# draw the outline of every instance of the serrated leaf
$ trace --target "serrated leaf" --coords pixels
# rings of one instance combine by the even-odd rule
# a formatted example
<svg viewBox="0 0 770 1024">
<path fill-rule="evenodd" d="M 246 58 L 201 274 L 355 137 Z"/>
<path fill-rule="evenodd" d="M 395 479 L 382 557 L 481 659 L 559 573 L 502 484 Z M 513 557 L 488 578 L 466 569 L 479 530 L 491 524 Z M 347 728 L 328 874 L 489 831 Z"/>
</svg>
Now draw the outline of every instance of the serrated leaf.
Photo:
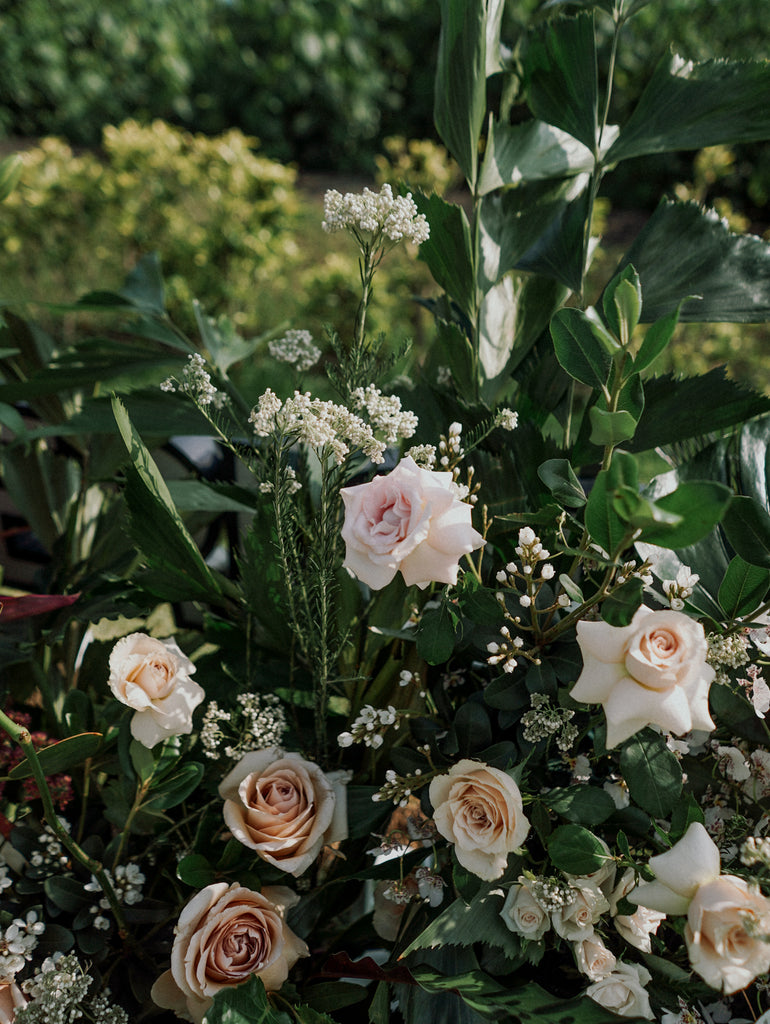
<svg viewBox="0 0 770 1024">
<path fill-rule="evenodd" d="M 762 322 L 770 320 L 770 245 L 755 236 L 733 234 L 714 211 L 704 209 L 696 203 L 664 200 L 658 206 L 621 261 L 621 267 L 632 263 L 639 275 L 643 294 L 642 322 L 652 322 L 668 315 L 682 303 L 680 317 L 683 322 Z M 689 296 L 699 296 L 683 302 Z"/>
<path fill-rule="evenodd" d="M 645 729 L 627 741 L 622 750 L 620 760 L 621 773 L 628 787 L 632 800 L 656 819 L 669 815 L 680 798 L 683 784 L 682 770 L 676 757 L 667 747 L 665 738 L 649 729 Z"/>
<path fill-rule="evenodd" d="M 69 770 L 80 764 L 99 750 L 103 737 L 101 733 L 89 732 L 72 736 L 37 751 L 37 758 L 46 776 Z M 16 780 L 29 778 L 34 776 L 29 761 L 25 758 L 8 773 L 9 778 Z"/>
<path fill-rule="evenodd" d="M 407 947 L 402 956 L 406 956 L 419 949 L 438 948 L 448 945 L 465 947 L 481 942 L 501 948 L 513 957 L 519 953 L 519 942 L 503 921 L 500 914 L 504 900 L 503 891 L 482 889 L 469 903 L 461 898 L 454 901 Z"/>
<path fill-rule="evenodd" d="M 750 615 L 762 605 L 770 588 L 770 567 L 764 568 L 752 565 L 737 554 L 731 561 L 719 590 L 719 603 L 728 618 L 733 619 Z"/>
<path fill-rule="evenodd" d="M 594 156 L 586 146 L 564 131 L 543 121 L 533 119 L 520 125 L 495 120 L 491 121 L 479 182 L 479 194 L 483 196 L 495 190 L 524 182 L 530 183 L 546 179 L 557 179 L 592 171 L 594 167 Z M 612 137 L 617 137 L 617 129 Z"/>
<path fill-rule="evenodd" d="M 713 145 L 766 140 L 770 135 L 770 110 L 765 98 L 770 94 L 770 66 L 765 62 L 714 60 L 696 64 L 685 60 L 676 54 L 667 54 L 658 64 L 634 111 L 607 155 L 608 163 L 648 154 L 687 149 L 699 149 Z"/>
<path fill-rule="evenodd" d="M 561 207 L 542 232 L 539 238 L 516 263 L 516 268 L 552 278 L 574 292 L 581 292 L 586 261 L 587 234 L 585 228 L 589 213 L 590 199 L 589 190 L 584 188 L 576 197 Z M 576 188 L 583 182 L 579 177 L 576 181 Z"/>
<path fill-rule="evenodd" d="M 413 197 L 419 212 L 425 215 L 431 225 L 431 237 L 420 246 L 419 258 L 425 262 L 436 282 L 460 308 L 467 318 L 473 319 L 476 304 L 474 262 L 469 222 L 462 207 L 447 202 L 435 194 L 427 197 L 417 192 Z"/>
<path fill-rule="evenodd" d="M 598 125 L 598 85 L 593 14 L 582 14 L 578 17 L 558 19 L 534 28 L 528 39 L 524 60 L 524 73 L 529 106 L 536 117 L 563 130 L 582 143 L 593 153 L 597 143 Z"/>
</svg>

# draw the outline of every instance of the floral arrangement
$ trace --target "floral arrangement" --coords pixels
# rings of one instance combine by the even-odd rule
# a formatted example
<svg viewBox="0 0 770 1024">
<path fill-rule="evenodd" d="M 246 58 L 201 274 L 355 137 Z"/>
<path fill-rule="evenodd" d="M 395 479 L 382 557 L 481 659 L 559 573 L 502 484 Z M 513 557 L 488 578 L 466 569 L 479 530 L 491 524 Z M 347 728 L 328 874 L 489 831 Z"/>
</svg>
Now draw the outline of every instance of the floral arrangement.
<svg viewBox="0 0 770 1024">
<path fill-rule="evenodd" d="M 770 247 L 757 237 L 733 235 L 709 210 L 665 200 L 613 272 L 602 272 L 591 222 L 602 179 L 618 161 L 673 148 L 770 137 L 768 65 L 661 61 L 627 125 L 610 125 L 614 52 L 640 0 L 607 0 L 566 18 L 554 2 L 512 51 L 500 43 L 501 5 L 444 0 L 436 99 L 436 126 L 469 185 L 469 208 L 391 189 L 325 197 L 324 227 L 359 249 L 361 300 L 356 319 L 319 341 L 297 327 L 248 340 L 197 310 L 199 338 L 191 342 L 167 318 L 157 260 L 143 259 L 119 293 L 91 293 L 76 305 L 118 318 L 116 334 L 49 347 L 42 329 L 7 310 L 3 332 L 4 483 L 54 554 L 47 593 L 3 595 L 6 692 L 3 731 L 0 1022 L 187 1021 L 203 1024 L 324 1024 L 492 1020 L 717 1022 L 770 1020 L 770 690 L 763 674 L 770 660 L 770 501 L 767 478 L 770 399 L 733 384 L 720 370 L 678 381 L 652 372 L 680 320 L 752 322 L 770 319 Z M 365 321 L 379 263 L 400 243 L 417 247 L 442 291 L 430 304 L 436 340 L 416 357 L 390 338 L 371 339 Z M 609 20 L 612 46 L 607 79 L 599 82 L 596 42 Z M 49 522 L 32 496 L 38 479 L 60 503 Z M 502 83 L 500 108 L 487 119 L 487 78 Z M 199 441 L 182 477 L 167 456 Z M 206 451 L 226 461 L 219 479 L 203 470 Z M 53 453 L 46 439 L 61 436 L 70 447 Z"/>
</svg>

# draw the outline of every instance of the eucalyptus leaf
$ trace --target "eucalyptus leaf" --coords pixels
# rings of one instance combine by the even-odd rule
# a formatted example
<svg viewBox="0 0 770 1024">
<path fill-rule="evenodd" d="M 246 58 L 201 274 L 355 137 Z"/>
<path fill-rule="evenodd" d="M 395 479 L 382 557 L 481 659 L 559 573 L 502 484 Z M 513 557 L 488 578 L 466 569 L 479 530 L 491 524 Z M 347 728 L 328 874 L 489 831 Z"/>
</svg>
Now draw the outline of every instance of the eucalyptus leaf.
<svg viewBox="0 0 770 1024">
<path fill-rule="evenodd" d="M 609 378 L 612 361 L 599 327 L 582 311 L 568 306 L 558 311 L 551 320 L 551 332 L 558 361 L 565 371 L 573 378 L 595 389 L 600 389 L 605 386 Z"/>
<path fill-rule="evenodd" d="M 37 751 L 36 755 L 45 775 L 47 776 L 70 770 L 94 755 L 102 745 L 102 733 L 90 732 L 69 737 Z M 17 780 L 33 777 L 31 763 L 26 758 L 9 771 L 8 777 Z"/>
</svg>

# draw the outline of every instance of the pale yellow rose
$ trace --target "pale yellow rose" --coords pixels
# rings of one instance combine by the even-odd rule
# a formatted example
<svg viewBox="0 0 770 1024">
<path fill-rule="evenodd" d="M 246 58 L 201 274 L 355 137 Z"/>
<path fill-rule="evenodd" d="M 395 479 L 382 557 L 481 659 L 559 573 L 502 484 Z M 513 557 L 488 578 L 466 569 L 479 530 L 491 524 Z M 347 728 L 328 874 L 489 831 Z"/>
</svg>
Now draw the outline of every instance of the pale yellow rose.
<svg viewBox="0 0 770 1024">
<path fill-rule="evenodd" d="M 606 946 L 599 935 L 594 933 L 580 941 L 573 943 L 576 963 L 578 970 L 592 981 L 598 981 L 612 973 L 616 966 L 616 958 Z"/>
<path fill-rule="evenodd" d="M 309 955 L 308 947 L 284 924 L 285 911 L 298 902 L 299 897 L 288 888 L 281 886 L 267 887 L 258 893 L 238 885 L 221 882 L 205 887 L 184 908 L 177 923 L 171 957 L 171 968 L 158 978 L 152 988 L 151 997 L 158 1006 L 173 1010 L 180 1017 L 200 1024 L 218 991 L 242 983 L 256 973 L 269 991 L 280 989 L 298 958 Z"/>
<path fill-rule="evenodd" d="M 653 1020 L 654 1016 L 650 1006 L 649 997 L 644 987 L 651 979 L 650 973 L 640 965 L 617 962 L 613 971 L 587 988 L 584 993 L 595 1002 L 621 1016 L 632 1017 L 642 1017 Z"/>
<path fill-rule="evenodd" d="M 770 971 L 770 901 L 744 879 L 735 876 L 723 875 L 699 886 L 689 906 L 685 937 L 690 961 L 694 970 L 710 985 L 728 995 L 743 989 L 756 977 Z"/>
<path fill-rule="evenodd" d="M 435 777 L 430 784 L 429 794 L 434 810 L 434 822 L 440 834 L 454 845 L 457 859 L 462 866 L 484 880 L 491 881 L 500 877 L 506 869 L 508 854 L 522 845 L 529 831 L 529 822 L 524 815 L 520 790 L 514 781 L 503 771 L 466 758 L 453 766 L 448 774 Z"/>
<path fill-rule="evenodd" d="M 27 1005 L 27 1000 L 20 988 L 14 982 L 4 982 L 0 984 L 0 1024 L 13 1024 L 16 1016 L 16 1010 Z"/>
<path fill-rule="evenodd" d="M 318 766 L 295 753 L 286 753 L 277 748 L 248 752 L 222 781 L 218 790 L 224 801 L 224 819 L 233 836 L 271 864 L 295 876 L 305 871 L 317 857 L 323 846 L 347 838 L 347 808 L 344 784 L 348 777 L 346 772 L 323 773 Z"/>
<path fill-rule="evenodd" d="M 550 927 L 550 916 L 537 901 L 532 894 L 525 876 L 520 876 L 517 883 L 508 890 L 501 912 L 501 916 L 506 926 L 514 933 L 534 941 L 539 941 Z"/>
<path fill-rule="evenodd" d="M 583 659 L 583 669 L 571 694 L 573 699 L 588 703 L 599 703 L 603 706 L 607 722 L 606 747 L 615 747 L 647 725 L 656 725 L 665 731 L 681 734 L 694 730 L 712 731 L 715 727 L 708 709 L 708 690 L 716 672 L 706 663 L 707 645 L 703 627 L 685 614 L 668 610 L 653 611 L 641 606 L 627 627 L 615 627 L 601 621 L 582 621 L 577 624 L 577 637 Z"/>
<path fill-rule="evenodd" d="M 109 685 L 117 700 L 135 710 L 131 723 L 131 736 L 150 749 L 163 740 L 175 735 L 188 734 L 192 731 L 192 713 L 205 697 L 205 691 L 189 677 L 195 672 L 195 666 L 183 653 L 173 639 L 160 640 L 141 633 L 134 633 L 119 640 L 112 650 L 109 661 Z"/>
<path fill-rule="evenodd" d="M 459 562 L 462 557 L 483 545 L 483 537 L 471 526 L 471 505 L 460 500 L 450 472 L 439 472 L 422 469 L 407 455 L 390 474 L 377 476 L 369 483 L 341 489 L 346 514 L 341 536 L 346 544 L 345 566 L 360 580 L 375 591 L 387 585 L 400 570 L 406 584 L 425 588 L 432 582 L 456 584 Z"/>
</svg>

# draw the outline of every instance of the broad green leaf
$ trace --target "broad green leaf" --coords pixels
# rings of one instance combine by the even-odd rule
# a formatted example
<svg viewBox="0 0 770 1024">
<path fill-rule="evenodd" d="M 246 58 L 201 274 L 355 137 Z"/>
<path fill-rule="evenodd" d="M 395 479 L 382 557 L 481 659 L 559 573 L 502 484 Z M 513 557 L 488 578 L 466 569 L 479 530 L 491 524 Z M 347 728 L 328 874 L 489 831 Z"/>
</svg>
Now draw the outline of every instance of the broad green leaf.
<svg viewBox="0 0 770 1024">
<path fill-rule="evenodd" d="M 93 903 L 93 894 L 85 891 L 83 883 L 74 878 L 63 875 L 54 875 L 47 878 L 44 883 L 45 894 L 59 908 L 70 913 L 75 913 L 85 905 Z"/>
<path fill-rule="evenodd" d="M 593 153 L 597 144 L 598 124 L 598 87 L 593 14 L 582 14 L 574 18 L 560 18 L 533 29 L 529 38 L 524 59 L 524 74 L 529 106 L 536 117 L 561 129 L 580 141 Z"/>
<path fill-rule="evenodd" d="M 573 200 L 563 207 L 542 233 L 541 237 L 516 263 L 518 269 L 551 277 L 576 293 L 581 291 L 586 260 L 586 224 L 589 214 L 589 192 L 586 188 Z M 577 177 L 576 184 L 580 184 L 583 180 Z"/>
<path fill-rule="evenodd" d="M 601 605 L 601 615 L 603 620 L 613 626 L 620 627 L 628 625 L 643 602 L 643 582 L 639 579 L 629 579 L 619 588 L 610 595 Z"/>
<path fill-rule="evenodd" d="M 145 806 L 152 811 L 164 811 L 172 808 L 183 802 L 198 786 L 203 775 L 204 769 L 202 764 L 194 762 L 185 765 L 176 773 L 162 781 L 157 787 L 153 786 L 151 791 L 152 795 Z"/>
<path fill-rule="evenodd" d="M 602 296 L 602 306 L 606 320 L 611 330 L 618 338 L 628 340 L 638 324 L 642 302 L 642 294 L 638 275 L 632 265 L 628 264 L 609 282 Z"/>
<path fill-rule="evenodd" d="M 587 502 L 585 492 L 571 465 L 567 459 L 550 459 L 538 467 L 538 475 L 554 497 L 559 503 L 571 508 L 580 508 Z"/>
<path fill-rule="evenodd" d="M 770 568 L 760 568 L 745 561 L 737 554 L 731 561 L 719 592 L 719 602 L 727 617 L 733 619 L 750 615 L 762 605 L 770 588 Z"/>
<path fill-rule="evenodd" d="M 634 111 L 607 155 L 607 163 L 647 154 L 686 149 L 699 149 L 713 145 L 766 140 L 770 135 L 770 108 L 766 100 L 770 92 L 770 65 L 766 62 L 714 60 L 697 64 L 685 60 L 676 54 L 668 54 L 658 64 Z"/>
<path fill-rule="evenodd" d="M 390 1020 L 390 999 L 387 982 L 382 981 L 378 982 L 368 1013 L 368 1018 L 369 1024 L 389 1024 Z"/>
<path fill-rule="evenodd" d="M 767 741 L 766 727 L 764 722 L 757 717 L 751 703 L 742 689 L 740 693 L 734 692 L 729 685 L 712 685 L 709 694 L 709 702 L 714 719 L 730 731 L 730 735 L 736 735 L 756 745 L 765 745 Z"/>
<path fill-rule="evenodd" d="M 203 1018 L 203 1024 L 291 1024 L 291 1017 L 283 1011 L 276 1010 L 268 1001 L 264 985 L 257 975 L 253 975 L 245 984 L 223 988 L 215 994 L 213 1004 Z"/>
<path fill-rule="evenodd" d="M 551 333 L 557 358 L 564 370 L 573 378 L 595 389 L 601 389 L 608 382 L 612 361 L 604 338 L 600 333 L 600 327 L 582 311 L 568 306 L 558 311 L 551 320 Z"/>
<path fill-rule="evenodd" d="M 242 488 L 212 485 L 198 480 L 169 480 L 167 484 L 169 493 L 176 508 L 181 511 L 212 512 L 232 512 L 253 514 L 256 499 L 254 495 Z"/>
<path fill-rule="evenodd" d="M 594 444 L 601 446 L 610 445 L 614 446 L 633 438 L 636 428 L 636 420 L 627 410 L 619 410 L 615 412 L 609 412 L 593 405 L 589 410 L 589 417 L 591 425 L 590 441 Z"/>
<path fill-rule="evenodd" d="M 645 380 L 645 408 L 633 439 L 627 446 L 635 451 L 643 451 L 690 438 L 697 437 L 743 422 L 770 409 L 770 399 L 751 391 L 727 378 L 723 367 L 717 367 L 705 374 L 695 377 L 679 378 L 669 375 Z"/>
<path fill-rule="evenodd" d="M 543 246 L 543 238 L 554 224 L 559 228 L 571 203 L 583 194 L 588 180 L 586 174 L 571 178 L 523 184 L 516 188 L 487 196 L 482 200 L 480 210 L 480 248 L 479 285 L 485 292 L 521 262 L 539 257 Z M 576 235 L 579 247 L 582 241 L 582 235 Z"/>
<path fill-rule="evenodd" d="M 431 226 L 431 237 L 420 246 L 419 256 L 427 265 L 436 282 L 459 307 L 468 319 L 474 319 L 476 304 L 476 287 L 473 252 L 469 223 L 462 207 L 447 202 L 434 194 L 429 197 L 416 193 L 413 198 L 420 213 L 426 216 Z"/>
<path fill-rule="evenodd" d="M 644 729 L 626 742 L 621 752 L 620 763 L 621 774 L 628 786 L 632 800 L 655 818 L 661 818 L 669 814 L 680 798 L 683 784 L 682 770 L 676 757 L 668 748 L 664 737 L 650 729 Z"/>
<path fill-rule="evenodd" d="M 635 488 L 623 486 L 614 491 L 613 508 L 621 518 L 625 522 L 635 530 L 643 529 L 649 526 L 656 526 L 670 528 L 681 524 L 683 517 L 679 514 L 667 511 L 649 497 L 642 494 Z"/>
<path fill-rule="evenodd" d="M 728 540 L 736 552 L 750 565 L 764 569 L 770 569 L 770 515 L 757 500 L 746 496 L 735 496 L 728 509 L 722 524 Z"/>
<path fill-rule="evenodd" d="M 503 903 L 503 894 L 501 890 L 488 891 L 485 887 L 468 903 L 463 898 L 457 899 L 441 912 L 429 926 L 416 937 L 401 955 L 406 956 L 419 949 L 435 948 L 447 945 L 468 946 L 481 942 L 504 949 L 514 958 L 519 952 L 519 942 L 504 923 L 500 915 Z"/>
<path fill-rule="evenodd" d="M 165 314 L 164 290 L 159 257 L 157 253 L 152 253 L 141 257 L 134 268 L 128 275 L 120 292 L 131 304 L 148 312 L 161 316 Z"/>
<path fill-rule="evenodd" d="M 177 877 L 183 882 L 199 891 L 216 880 L 216 872 L 204 855 L 197 853 L 192 853 L 183 857 L 177 865 Z"/>
<path fill-rule="evenodd" d="M 745 423 L 740 430 L 739 452 L 740 490 L 744 495 L 755 498 L 763 508 L 770 509 L 770 416 L 765 415 Z"/>
<path fill-rule="evenodd" d="M 661 352 L 666 348 L 672 337 L 679 320 L 681 302 L 676 310 L 651 324 L 647 330 L 634 360 L 634 370 L 638 373 L 650 365 Z"/>
<path fill-rule="evenodd" d="M 220 373 L 225 374 L 231 366 L 250 357 L 272 337 L 276 336 L 279 332 L 275 331 L 245 339 L 238 335 L 232 322 L 223 318 L 214 324 L 205 313 L 196 299 L 193 304 L 196 322 L 204 345 L 211 363 Z"/>
<path fill-rule="evenodd" d="M 152 775 L 155 767 L 155 759 L 152 750 L 148 749 L 145 745 L 134 739 L 130 742 L 129 753 L 133 768 L 137 776 L 142 783 L 146 782 Z"/>
<path fill-rule="evenodd" d="M 601 471 L 597 476 L 588 498 L 585 514 L 585 524 L 593 541 L 599 544 L 609 555 L 613 554 L 629 532 L 627 526 L 614 509 L 613 495 L 617 489 L 626 486 L 635 491 L 638 485 L 638 474 L 634 457 L 624 452 L 615 452 L 609 469 Z"/>
<path fill-rule="evenodd" d="M 479 141 L 486 115 L 487 22 L 488 0 L 440 0 L 441 14 L 441 26 L 435 87 L 434 120 L 440 137 L 461 168 L 473 193 L 476 185 Z"/>
<path fill-rule="evenodd" d="M 555 867 L 570 874 L 590 874 L 603 866 L 609 858 L 600 839 L 587 829 L 577 824 L 561 825 L 548 838 L 548 854 Z"/>
<path fill-rule="evenodd" d="M 474 701 L 465 701 L 458 710 L 453 723 L 458 740 L 460 756 L 469 757 L 490 746 L 493 741 L 492 729 L 489 717 L 482 705 Z"/>
<path fill-rule="evenodd" d="M 346 793 L 349 835 L 351 839 L 363 838 L 374 832 L 381 823 L 383 818 L 389 813 L 387 806 L 384 807 L 382 802 L 374 801 L 373 797 L 379 788 L 375 786 L 351 785 L 346 786 Z"/>
<path fill-rule="evenodd" d="M 542 798 L 550 809 L 569 821 L 591 827 L 602 823 L 617 809 L 611 796 L 603 789 L 594 786 L 581 785 L 548 791 Z"/>
<path fill-rule="evenodd" d="M 126 498 L 132 514 L 133 535 L 141 550 L 151 558 L 159 559 L 170 574 L 181 574 L 188 577 L 191 591 L 204 592 L 210 597 L 219 594 L 220 588 L 176 510 L 167 486 L 151 455 L 134 429 L 125 408 L 119 399 L 113 399 L 112 404 L 114 415 L 131 460 L 127 476 Z"/>
<path fill-rule="evenodd" d="M 723 517 L 733 499 L 733 492 L 724 485 L 715 481 L 684 481 L 672 493 L 656 499 L 656 505 L 665 512 L 682 518 L 678 523 L 658 523 L 643 527 L 638 539 L 643 542 L 673 549 L 681 549 L 696 543 L 708 534 Z"/>
<path fill-rule="evenodd" d="M 442 603 L 440 608 L 426 610 L 420 621 L 417 633 L 417 650 L 419 655 L 432 665 L 439 664 L 449 659 L 454 648 L 456 633 L 455 621 L 446 604 Z"/>
<path fill-rule="evenodd" d="M 543 121 L 534 119 L 523 123 L 514 125 L 495 120 L 491 122 L 479 183 L 479 194 L 483 196 L 500 188 L 548 179 L 556 179 L 593 171 L 594 161 L 592 152 L 571 135 Z"/>
<path fill-rule="evenodd" d="M 69 737 L 36 752 L 38 760 L 46 776 L 68 771 L 94 755 L 100 747 L 103 738 L 101 733 L 89 732 Z M 25 758 L 8 773 L 10 778 L 16 780 L 30 778 L 33 774 L 29 761 Z"/>
<path fill-rule="evenodd" d="M 714 211 L 704 209 L 695 203 L 663 200 L 624 256 L 620 267 L 631 263 L 640 275 L 643 298 L 642 322 L 651 322 L 667 316 L 689 296 L 696 296 L 682 303 L 680 317 L 683 322 L 762 322 L 770 320 L 770 245 L 755 236 L 733 234 Z"/>
</svg>

